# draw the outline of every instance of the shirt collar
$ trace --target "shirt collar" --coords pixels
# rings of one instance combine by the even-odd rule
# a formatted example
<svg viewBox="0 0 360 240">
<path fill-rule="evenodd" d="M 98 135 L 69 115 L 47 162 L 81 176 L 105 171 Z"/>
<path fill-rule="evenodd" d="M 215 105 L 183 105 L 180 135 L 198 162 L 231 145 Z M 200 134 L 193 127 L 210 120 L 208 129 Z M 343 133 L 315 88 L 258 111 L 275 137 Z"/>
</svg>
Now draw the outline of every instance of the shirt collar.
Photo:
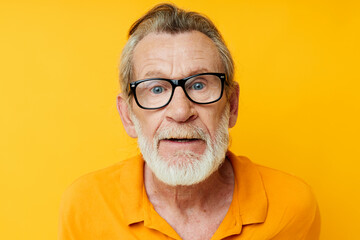
<svg viewBox="0 0 360 240">
<path fill-rule="evenodd" d="M 244 157 L 238 157 L 228 150 L 227 157 L 231 161 L 235 175 L 235 187 L 233 201 L 230 207 L 229 211 L 220 227 L 226 223 L 226 225 L 230 224 L 237 227 L 234 233 L 241 231 L 241 225 L 245 225 L 264 222 L 266 218 L 267 214 L 268 203 L 266 194 L 261 176 L 256 166 L 251 161 Z M 122 212 L 125 220 L 128 225 L 145 220 L 145 212 L 147 208 L 149 211 L 149 206 L 145 206 L 148 201 L 147 197 L 145 195 L 143 177 L 144 162 L 141 155 L 127 160 L 129 164 L 123 164 L 122 175 L 120 182 L 121 186 L 120 200 L 122 208 Z M 236 218 L 240 215 L 241 219 Z"/>
<path fill-rule="evenodd" d="M 144 221 L 143 192 L 144 185 L 143 180 L 143 176 L 144 162 L 141 155 L 128 159 L 121 163 L 121 175 L 119 180 L 121 185 L 120 190 L 120 204 L 122 212 L 125 222 L 129 225 L 138 222 Z"/>
<path fill-rule="evenodd" d="M 261 176 L 257 169 L 256 165 L 250 162 L 247 158 L 235 156 L 232 152 L 228 151 L 227 153 L 227 157 L 232 164 L 235 176 L 235 183 L 233 197 L 229 210 L 219 227 L 211 239 L 222 239 L 232 235 L 240 234 L 242 230 L 242 226 L 252 224 L 265 222 L 267 214 L 267 199 Z"/>
<path fill-rule="evenodd" d="M 158 230 L 174 239 L 181 239 L 177 233 L 170 226 L 166 221 L 159 216 L 148 199 L 146 195 L 146 189 L 145 191 L 143 172 L 144 174 L 144 161 L 141 155 L 133 158 L 125 161 L 130 161 L 126 164 L 124 164 L 124 169 L 122 169 L 121 186 L 122 191 L 121 194 L 120 203 L 125 222 L 129 225 L 140 222 L 144 222 L 144 226 L 154 229 Z"/>
<path fill-rule="evenodd" d="M 262 178 L 255 164 L 254 164 L 248 159 L 244 157 L 239 157 L 235 156 L 232 152 L 228 151 L 227 156 L 230 160 L 234 169 L 236 185 L 237 189 L 236 190 L 238 194 L 239 212 L 242 220 L 242 224 L 245 225 L 264 222 L 267 216 L 268 202 Z"/>
</svg>

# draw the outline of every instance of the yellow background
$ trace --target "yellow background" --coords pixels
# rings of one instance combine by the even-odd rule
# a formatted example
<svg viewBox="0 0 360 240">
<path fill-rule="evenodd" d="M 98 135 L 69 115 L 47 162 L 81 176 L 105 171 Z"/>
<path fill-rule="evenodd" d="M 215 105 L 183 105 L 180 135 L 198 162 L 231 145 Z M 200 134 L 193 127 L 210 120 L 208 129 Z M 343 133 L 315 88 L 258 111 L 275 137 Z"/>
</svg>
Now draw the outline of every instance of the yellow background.
<svg viewBox="0 0 360 240">
<path fill-rule="evenodd" d="M 126 157 L 134 155 L 137 150 L 135 141 L 126 136 L 116 110 L 115 100 L 119 89 L 117 82 L 119 56 L 126 39 L 126 33 L 131 24 L 157 1 L 144 0 L 118 1 L 112 0 L 92 1 L 69 0 L 57 1 L 2 1 L 0 5 L 0 191 L 0 239 L 30 239 L 43 240 L 56 239 L 57 233 L 58 209 L 61 195 L 69 184 L 83 174 L 112 164 Z M 236 77 L 241 87 L 240 114 L 237 126 L 231 130 L 232 140 L 231 148 L 235 153 L 248 156 L 255 162 L 285 171 L 301 177 L 313 187 L 320 205 L 322 217 L 322 240 L 359 239 L 360 167 L 359 127 L 360 117 L 359 61 L 360 51 L 360 14 L 358 1 L 263 0 L 211 1 L 175 0 L 179 6 L 204 13 L 214 20 L 227 42 L 236 62 Z"/>
</svg>

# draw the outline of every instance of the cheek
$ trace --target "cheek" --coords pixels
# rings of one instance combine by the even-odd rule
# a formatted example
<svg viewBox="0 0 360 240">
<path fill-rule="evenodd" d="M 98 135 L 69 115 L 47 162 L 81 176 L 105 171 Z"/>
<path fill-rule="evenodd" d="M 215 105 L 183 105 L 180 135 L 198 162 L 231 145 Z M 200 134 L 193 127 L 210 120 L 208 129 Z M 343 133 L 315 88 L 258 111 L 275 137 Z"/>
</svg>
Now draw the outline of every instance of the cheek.
<svg viewBox="0 0 360 240">
<path fill-rule="evenodd" d="M 146 137 L 150 140 L 153 140 L 156 133 L 157 128 L 155 126 L 155 122 L 153 121 L 152 120 L 153 124 L 149 124 L 149 122 L 145 122 L 147 123 L 143 125 L 143 132 L 145 136 Z"/>
<path fill-rule="evenodd" d="M 218 103 L 220 104 L 213 106 L 211 107 L 213 108 L 205 108 L 205 107 L 198 110 L 199 112 L 199 116 L 201 116 L 202 122 L 206 128 L 210 135 L 213 140 L 216 140 L 215 137 L 216 132 L 220 126 L 221 121 L 223 116 L 225 112 L 224 112 L 226 108 L 226 99 L 222 98 Z"/>
<path fill-rule="evenodd" d="M 215 137 L 217 129 L 218 129 L 219 123 L 218 121 L 214 122 L 216 121 L 212 121 L 208 123 L 208 125 L 209 127 L 210 125 L 209 130 L 211 137 L 214 141 L 216 140 Z"/>
<path fill-rule="evenodd" d="M 161 118 L 160 114 L 149 112 L 151 111 L 145 110 L 138 110 L 138 109 L 133 111 L 141 127 L 143 135 L 148 139 L 151 140 L 153 139 L 157 130 L 161 123 Z"/>
<path fill-rule="evenodd" d="M 214 112 L 209 114 L 207 111 L 206 113 L 202 115 L 202 123 L 210 135 L 213 140 L 215 140 L 215 133 L 218 127 L 220 122 L 221 114 L 215 113 Z"/>
</svg>

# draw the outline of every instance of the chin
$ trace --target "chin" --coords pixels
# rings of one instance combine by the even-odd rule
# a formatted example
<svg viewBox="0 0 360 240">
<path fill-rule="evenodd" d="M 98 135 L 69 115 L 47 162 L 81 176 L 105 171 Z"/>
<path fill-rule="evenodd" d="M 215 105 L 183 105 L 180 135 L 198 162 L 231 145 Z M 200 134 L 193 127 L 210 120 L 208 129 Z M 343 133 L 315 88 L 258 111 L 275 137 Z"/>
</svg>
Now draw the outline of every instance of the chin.
<svg viewBox="0 0 360 240">
<path fill-rule="evenodd" d="M 181 136 L 198 134 L 196 136 L 204 140 L 206 144 L 202 154 L 200 154 L 190 150 L 181 149 L 177 149 L 174 153 L 169 155 L 168 151 L 159 153 L 159 142 L 162 137 L 161 135 L 153 139 L 149 140 L 144 136 L 142 131 L 141 126 L 135 117 L 133 117 L 133 121 L 137 130 L 139 148 L 147 165 L 158 179 L 165 184 L 172 186 L 188 186 L 197 184 L 203 182 L 219 168 L 224 161 L 229 142 L 228 121 L 229 123 L 229 107 L 227 105 L 222 116 L 215 134 L 214 140 L 210 136 L 201 129 L 190 125 L 180 131 Z M 166 134 L 174 134 L 171 128 L 162 131 Z"/>
<path fill-rule="evenodd" d="M 144 159 L 146 163 L 157 178 L 164 183 L 171 186 L 191 186 L 200 183 L 204 181 L 220 167 L 224 160 L 227 148 L 227 143 L 224 143 L 223 149 L 216 149 L 211 146 L 205 150 L 204 154 L 198 154 L 188 150 L 178 151 L 171 156 L 163 157 L 158 154 L 157 151 L 142 151 Z M 138 143 L 142 145 L 141 149 L 147 149 L 150 148 L 143 145 L 147 143 Z"/>
</svg>

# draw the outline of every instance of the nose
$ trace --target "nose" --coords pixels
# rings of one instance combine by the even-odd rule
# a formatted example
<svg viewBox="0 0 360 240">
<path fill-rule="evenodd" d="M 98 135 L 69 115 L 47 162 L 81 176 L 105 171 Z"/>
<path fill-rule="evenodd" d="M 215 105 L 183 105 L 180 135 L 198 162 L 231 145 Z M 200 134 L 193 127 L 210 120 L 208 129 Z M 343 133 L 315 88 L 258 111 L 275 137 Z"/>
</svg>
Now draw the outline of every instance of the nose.
<svg viewBox="0 0 360 240">
<path fill-rule="evenodd" d="M 186 95 L 184 91 L 181 87 L 176 87 L 178 88 L 175 88 L 173 96 L 168 106 L 166 106 L 166 117 L 168 121 L 176 122 L 179 123 L 183 123 L 191 121 L 195 119 L 197 115 L 196 116 L 196 112 L 194 108 L 194 103 L 189 100 Z"/>
</svg>

